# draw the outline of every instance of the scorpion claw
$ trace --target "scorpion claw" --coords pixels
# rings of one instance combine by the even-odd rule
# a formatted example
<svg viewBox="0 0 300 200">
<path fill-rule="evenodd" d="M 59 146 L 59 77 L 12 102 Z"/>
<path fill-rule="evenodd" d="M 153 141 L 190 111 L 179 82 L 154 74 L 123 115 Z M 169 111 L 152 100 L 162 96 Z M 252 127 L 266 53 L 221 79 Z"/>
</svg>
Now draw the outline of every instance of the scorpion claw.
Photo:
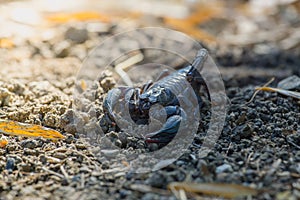
<svg viewBox="0 0 300 200">
<path fill-rule="evenodd" d="M 133 92 L 133 88 L 129 87 L 119 87 L 117 88 L 111 89 L 107 94 L 107 95 L 103 103 L 103 106 L 104 114 L 102 118 L 99 122 L 100 127 L 101 127 L 103 132 L 108 132 L 112 130 L 117 131 L 115 130 L 119 130 L 117 126 L 115 121 L 116 117 L 114 110 L 116 104 L 118 103 L 119 99 L 124 99 L 126 96 L 126 94 L 130 94 Z"/>
<path fill-rule="evenodd" d="M 146 140 L 144 140 L 148 143 L 167 143 L 171 141 L 175 136 L 178 130 L 181 120 L 181 116 L 177 115 L 176 115 L 169 117 L 167 121 L 161 129 L 155 132 L 145 135 Z"/>
</svg>

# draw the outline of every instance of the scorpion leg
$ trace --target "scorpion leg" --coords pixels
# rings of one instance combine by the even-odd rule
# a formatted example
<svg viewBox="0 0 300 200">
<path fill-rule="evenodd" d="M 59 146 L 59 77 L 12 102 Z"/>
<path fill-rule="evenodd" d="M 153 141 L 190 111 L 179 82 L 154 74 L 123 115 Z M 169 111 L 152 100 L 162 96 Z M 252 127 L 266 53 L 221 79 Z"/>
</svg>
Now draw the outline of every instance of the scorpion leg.
<svg viewBox="0 0 300 200">
<path fill-rule="evenodd" d="M 169 143 L 175 136 L 179 128 L 182 118 L 183 110 L 177 106 L 168 106 L 164 108 L 166 112 L 167 116 L 167 120 L 166 122 L 161 129 L 155 132 L 145 135 L 145 141 L 148 143 Z"/>
<path fill-rule="evenodd" d="M 144 140 L 148 143 L 167 143 L 171 141 L 175 136 L 178 130 L 181 120 L 181 116 L 177 115 L 173 115 L 175 116 L 171 116 L 160 130 L 156 132 L 150 133 L 146 135 L 146 140 Z"/>
</svg>

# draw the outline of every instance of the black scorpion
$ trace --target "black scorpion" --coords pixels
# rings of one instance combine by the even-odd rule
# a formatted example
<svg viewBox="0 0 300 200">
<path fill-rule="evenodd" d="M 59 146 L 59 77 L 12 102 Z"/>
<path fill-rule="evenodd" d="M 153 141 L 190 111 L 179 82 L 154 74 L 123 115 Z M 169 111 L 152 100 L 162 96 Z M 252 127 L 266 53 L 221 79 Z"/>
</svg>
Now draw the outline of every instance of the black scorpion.
<svg viewBox="0 0 300 200">
<path fill-rule="evenodd" d="M 127 87 L 123 87 L 115 88 L 109 91 L 103 105 L 104 115 L 100 121 L 100 125 L 103 131 L 106 133 L 113 130 L 116 131 L 120 131 L 120 129 L 116 123 L 115 118 L 114 107 L 116 103 L 121 98 L 127 106 L 132 120 L 137 124 L 149 124 L 149 111 L 151 107 L 156 104 L 159 104 L 164 107 L 165 112 L 167 116 L 167 120 L 160 130 L 150 133 L 145 136 L 145 141 L 148 143 L 169 143 L 174 138 L 176 134 L 185 111 L 180 106 L 178 99 L 174 93 L 178 93 L 185 89 L 177 83 L 188 82 L 195 92 L 198 103 L 199 106 L 203 103 L 199 92 L 202 86 L 207 87 L 202 76 L 201 76 L 199 72 L 202 68 L 208 56 L 207 49 L 199 49 L 193 62 L 184 68 L 177 71 L 161 79 L 154 83 L 150 82 L 139 88 Z M 126 94 L 128 98 L 125 98 Z"/>
</svg>

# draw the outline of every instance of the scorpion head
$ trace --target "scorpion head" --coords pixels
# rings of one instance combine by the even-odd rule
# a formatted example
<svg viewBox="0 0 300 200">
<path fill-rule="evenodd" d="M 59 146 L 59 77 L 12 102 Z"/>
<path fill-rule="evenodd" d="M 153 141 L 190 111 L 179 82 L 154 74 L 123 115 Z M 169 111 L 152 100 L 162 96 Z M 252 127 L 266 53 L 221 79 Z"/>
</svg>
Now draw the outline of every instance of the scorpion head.
<svg viewBox="0 0 300 200">
<path fill-rule="evenodd" d="M 175 97 L 175 95 L 167 88 L 162 87 L 158 86 L 158 87 L 151 89 L 140 95 L 140 97 L 139 97 L 142 103 L 145 108 L 143 109 L 150 109 L 150 106 L 156 103 L 159 103 L 163 105 L 166 105 L 172 101 Z"/>
</svg>

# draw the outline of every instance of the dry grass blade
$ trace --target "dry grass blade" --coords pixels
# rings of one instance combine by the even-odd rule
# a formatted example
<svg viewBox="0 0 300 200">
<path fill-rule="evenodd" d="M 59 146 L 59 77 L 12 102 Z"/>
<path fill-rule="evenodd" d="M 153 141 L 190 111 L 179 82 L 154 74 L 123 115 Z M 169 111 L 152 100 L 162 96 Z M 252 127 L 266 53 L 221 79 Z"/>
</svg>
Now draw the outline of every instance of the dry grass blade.
<svg viewBox="0 0 300 200">
<path fill-rule="evenodd" d="M 201 194 L 212 196 L 215 196 L 227 198 L 233 198 L 259 194 L 258 193 L 258 190 L 248 187 L 240 185 L 233 184 L 213 183 L 187 183 L 173 182 L 168 185 L 169 189 L 174 192 L 175 191 L 184 190 L 185 192 Z"/>
<path fill-rule="evenodd" d="M 18 136 L 33 137 L 41 137 L 49 139 L 63 139 L 64 137 L 62 134 L 57 131 L 39 125 L 20 123 L 20 122 L 5 120 L 0 120 L 0 133 L 2 133 L 8 135 Z"/>
<path fill-rule="evenodd" d="M 252 96 L 251 99 L 245 104 L 248 104 L 252 102 L 259 91 L 260 90 L 256 90 Z M 275 79 L 274 77 L 264 85 L 262 86 L 265 87 L 266 87 L 272 83 Z"/>
<path fill-rule="evenodd" d="M 277 92 L 278 93 L 286 96 L 295 98 L 300 100 L 300 93 L 298 92 L 286 90 L 278 88 L 266 87 L 259 87 L 257 88 L 256 89 L 256 90 L 263 91 L 273 92 Z"/>
<path fill-rule="evenodd" d="M 133 86 L 133 84 L 130 78 L 126 72 L 124 71 L 125 69 L 138 63 L 144 59 L 144 57 L 142 53 L 139 53 L 129 58 L 121 63 L 117 64 L 115 68 L 115 70 L 119 75 L 127 86 Z"/>
<path fill-rule="evenodd" d="M 152 187 L 148 185 L 140 184 L 132 184 L 131 186 L 130 184 L 130 189 L 134 191 L 137 191 L 143 193 L 151 193 L 149 192 L 156 193 L 162 195 L 170 195 L 170 192 L 166 190 Z"/>
</svg>

